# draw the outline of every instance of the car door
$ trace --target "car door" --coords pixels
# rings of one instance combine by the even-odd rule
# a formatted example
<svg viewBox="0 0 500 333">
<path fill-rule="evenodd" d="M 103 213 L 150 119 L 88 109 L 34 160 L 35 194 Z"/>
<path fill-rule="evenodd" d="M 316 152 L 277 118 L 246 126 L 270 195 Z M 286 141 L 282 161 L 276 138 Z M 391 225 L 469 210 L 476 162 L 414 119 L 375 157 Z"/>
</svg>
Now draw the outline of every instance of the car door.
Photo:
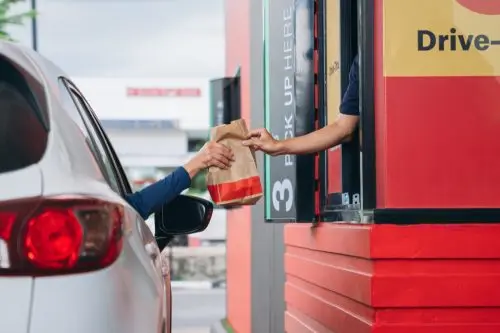
<svg viewBox="0 0 500 333">
<path fill-rule="evenodd" d="M 65 79 L 64 81 L 72 96 L 78 101 L 75 102 L 81 105 L 84 121 L 86 125 L 91 127 L 95 137 L 94 140 L 100 143 L 106 160 L 105 164 L 113 174 L 116 180 L 116 185 L 120 193 L 125 200 L 127 196 L 132 194 L 132 190 L 130 184 L 119 159 L 108 137 L 92 109 L 90 105 L 76 87 L 69 80 Z M 166 327 L 170 327 L 170 317 L 166 312 L 170 307 L 171 299 L 168 297 L 170 289 L 168 264 L 161 257 L 159 248 L 152 232 L 138 213 L 134 210 L 135 229 L 143 245 L 142 249 L 150 259 L 155 271 L 155 278 L 161 285 L 163 302 L 162 317 L 164 318 Z M 166 281 L 169 285 L 164 285 Z"/>
<path fill-rule="evenodd" d="M 76 103 L 80 105 L 83 121 L 90 129 L 94 137 L 93 139 L 97 146 L 102 150 L 100 153 L 103 167 L 108 174 L 112 173 L 114 181 L 111 181 L 113 187 L 115 187 L 125 200 L 127 196 L 132 194 L 131 186 L 120 162 L 109 139 L 101 126 L 90 105 L 76 87 L 66 78 L 65 83 Z M 159 272 L 161 278 L 161 267 L 159 266 L 160 256 L 159 250 L 155 240 L 154 236 L 140 216 L 136 213 L 137 229 L 144 245 L 144 249 L 148 254 Z"/>
</svg>

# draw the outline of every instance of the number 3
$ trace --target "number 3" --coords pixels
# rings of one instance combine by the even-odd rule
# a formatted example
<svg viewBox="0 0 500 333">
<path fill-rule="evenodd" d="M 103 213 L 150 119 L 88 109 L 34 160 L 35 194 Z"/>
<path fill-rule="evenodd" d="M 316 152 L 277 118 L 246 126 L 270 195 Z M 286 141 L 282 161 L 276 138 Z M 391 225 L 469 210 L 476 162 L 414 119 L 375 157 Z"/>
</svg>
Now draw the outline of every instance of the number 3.
<svg viewBox="0 0 500 333">
<path fill-rule="evenodd" d="M 285 179 L 282 181 L 276 181 L 273 186 L 272 193 L 272 198 L 273 206 L 276 211 L 280 211 L 280 201 L 285 200 L 285 192 L 288 192 L 288 198 L 285 204 L 285 209 L 287 212 L 291 210 L 293 203 L 293 185 L 289 179 Z"/>
</svg>

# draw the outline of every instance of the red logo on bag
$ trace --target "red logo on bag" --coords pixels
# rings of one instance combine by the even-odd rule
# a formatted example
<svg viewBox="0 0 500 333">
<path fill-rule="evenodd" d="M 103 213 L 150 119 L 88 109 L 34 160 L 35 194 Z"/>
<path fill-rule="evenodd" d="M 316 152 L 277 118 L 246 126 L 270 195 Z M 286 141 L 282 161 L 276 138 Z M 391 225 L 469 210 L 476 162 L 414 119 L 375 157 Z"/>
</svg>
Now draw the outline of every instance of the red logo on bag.
<svg viewBox="0 0 500 333">
<path fill-rule="evenodd" d="M 489 15 L 500 15 L 500 0 L 456 0 L 459 4 L 468 9 L 472 11 L 480 14 Z M 435 0 L 438 1 L 440 0 Z"/>
</svg>

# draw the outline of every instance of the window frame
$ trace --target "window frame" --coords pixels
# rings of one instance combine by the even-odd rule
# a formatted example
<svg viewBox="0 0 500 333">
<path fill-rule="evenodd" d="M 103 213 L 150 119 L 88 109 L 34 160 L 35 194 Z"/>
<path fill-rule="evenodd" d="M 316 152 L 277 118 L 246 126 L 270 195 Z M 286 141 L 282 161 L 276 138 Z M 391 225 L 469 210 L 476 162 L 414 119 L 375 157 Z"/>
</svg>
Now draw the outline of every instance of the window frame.
<svg viewBox="0 0 500 333">
<path fill-rule="evenodd" d="M 321 153 L 318 167 L 320 176 L 320 203 L 321 217 L 323 221 L 358 221 L 365 220 L 365 216 L 376 209 L 375 133 L 374 106 L 374 66 L 373 62 L 374 50 L 373 34 L 374 20 L 374 9 L 372 0 L 359 0 L 353 2 L 349 0 L 342 0 L 337 4 L 340 15 L 338 41 L 340 45 L 340 83 L 341 97 L 349 84 L 349 73 L 352 62 L 357 53 L 359 57 L 359 100 L 360 118 L 359 127 L 352 141 L 341 145 L 340 174 L 341 192 L 330 193 L 328 186 L 328 178 L 336 176 L 329 167 L 330 162 L 327 152 Z M 319 85 L 320 127 L 325 126 L 328 122 L 326 74 L 327 48 L 328 40 L 325 36 L 327 21 L 326 12 L 327 0 L 319 0 L 318 26 L 322 34 L 319 38 L 319 72 L 321 85 Z M 346 169 L 350 172 L 341 172 Z"/>
<path fill-rule="evenodd" d="M 106 167 L 102 157 L 93 154 L 106 180 L 106 181 L 113 191 L 117 191 L 120 195 L 125 196 L 131 193 L 130 186 L 113 150 L 109 141 L 103 132 L 95 115 L 90 105 L 78 88 L 68 79 L 60 76 L 60 81 L 66 89 L 79 113 L 88 135 L 95 150 L 100 151 L 102 150 L 105 156 L 109 161 L 109 165 L 110 173 Z M 99 144 L 102 149 L 98 148 Z M 113 180 L 109 179 L 113 176 Z M 80 100 L 74 100 L 78 98 Z"/>
<path fill-rule="evenodd" d="M 90 115 L 98 133 L 98 134 L 104 142 L 108 152 L 110 159 L 114 163 L 115 170 L 118 174 L 118 178 L 120 179 L 122 187 L 124 194 L 132 194 L 132 189 L 130 183 L 116 152 L 104 129 L 100 123 L 98 119 L 90 105 L 85 99 L 85 101 L 89 110 Z"/>
</svg>

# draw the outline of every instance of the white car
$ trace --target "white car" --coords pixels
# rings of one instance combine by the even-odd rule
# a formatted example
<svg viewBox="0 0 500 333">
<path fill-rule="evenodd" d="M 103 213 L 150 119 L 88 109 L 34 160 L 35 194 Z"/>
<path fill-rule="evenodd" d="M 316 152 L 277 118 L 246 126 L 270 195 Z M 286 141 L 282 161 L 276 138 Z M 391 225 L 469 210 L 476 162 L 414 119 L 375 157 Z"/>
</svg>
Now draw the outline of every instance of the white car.
<svg viewBox="0 0 500 333">
<path fill-rule="evenodd" d="M 171 300 L 168 268 L 160 258 L 160 251 L 175 234 L 187 234 L 204 230 L 209 223 L 213 207 L 208 201 L 181 195 L 155 213 L 156 239 L 138 213 L 123 199 L 132 191 L 114 150 L 94 113 L 82 94 L 60 69 L 34 51 L 8 42 L 0 43 L 0 309 L 1 332 L 12 333 L 169 333 L 171 329 Z"/>
</svg>

